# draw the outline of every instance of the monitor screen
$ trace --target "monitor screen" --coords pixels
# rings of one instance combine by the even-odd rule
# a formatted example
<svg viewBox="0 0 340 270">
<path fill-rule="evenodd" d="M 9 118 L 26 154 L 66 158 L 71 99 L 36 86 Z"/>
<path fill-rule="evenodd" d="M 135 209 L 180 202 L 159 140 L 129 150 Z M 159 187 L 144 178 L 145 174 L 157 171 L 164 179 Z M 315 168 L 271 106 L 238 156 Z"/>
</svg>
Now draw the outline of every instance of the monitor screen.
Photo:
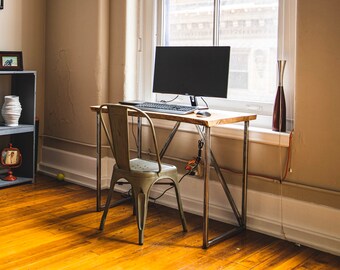
<svg viewBox="0 0 340 270">
<path fill-rule="evenodd" d="M 211 47 L 199 46 L 191 47 L 186 46 L 184 47 L 156 47 L 154 75 L 153 92 L 158 93 L 176 94 L 205 97 L 216 97 L 227 98 L 230 50 L 230 46 L 217 46 Z"/>
</svg>

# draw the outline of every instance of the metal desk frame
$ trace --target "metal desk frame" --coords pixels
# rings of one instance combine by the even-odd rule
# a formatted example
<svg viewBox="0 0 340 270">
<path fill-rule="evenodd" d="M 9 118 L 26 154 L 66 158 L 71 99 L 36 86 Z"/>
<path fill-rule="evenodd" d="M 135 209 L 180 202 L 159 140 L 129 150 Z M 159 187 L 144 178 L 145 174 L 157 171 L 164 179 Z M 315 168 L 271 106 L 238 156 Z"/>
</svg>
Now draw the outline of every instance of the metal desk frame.
<svg viewBox="0 0 340 270">
<path fill-rule="evenodd" d="M 203 248 L 206 249 L 215 244 L 233 236 L 246 229 L 247 209 L 248 166 L 249 121 L 256 119 L 256 115 L 250 114 L 237 114 L 237 118 L 233 112 L 233 117 L 227 116 L 218 118 L 218 121 L 211 121 L 193 116 L 189 117 L 174 115 L 155 113 L 148 113 L 151 118 L 155 118 L 168 120 L 176 122 L 169 136 L 160 153 L 160 157 L 162 158 L 176 133 L 181 123 L 183 122 L 195 124 L 200 137 L 204 140 L 204 155 L 205 159 L 204 168 L 204 189 L 203 212 Z M 242 191 L 242 208 L 240 213 L 231 194 L 225 179 L 224 178 L 212 151 L 211 150 L 211 127 L 227 123 L 234 123 L 237 122 L 244 122 L 243 143 L 243 168 Z M 209 239 L 209 190 L 210 168 L 212 164 L 216 172 L 238 223 L 238 226 L 212 239 Z M 100 106 L 91 106 L 92 110 L 97 112 L 97 171 L 97 211 L 101 211 L 104 207 L 101 203 L 101 121 L 98 108 Z M 139 146 L 141 145 L 141 132 L 140 132 L 142 125 L 140 119 L 138 121 L 138 140 Z M 141 147 L 137 148 L 139 157 L 141 154 Z M 118 205 L 122 201 L 118 201 L 113 205 Z M 204 133 L 201 129 L 200 126 L 204 126 Z M 223 115 L 223 112 L 217 111 Z"/>
</svg>

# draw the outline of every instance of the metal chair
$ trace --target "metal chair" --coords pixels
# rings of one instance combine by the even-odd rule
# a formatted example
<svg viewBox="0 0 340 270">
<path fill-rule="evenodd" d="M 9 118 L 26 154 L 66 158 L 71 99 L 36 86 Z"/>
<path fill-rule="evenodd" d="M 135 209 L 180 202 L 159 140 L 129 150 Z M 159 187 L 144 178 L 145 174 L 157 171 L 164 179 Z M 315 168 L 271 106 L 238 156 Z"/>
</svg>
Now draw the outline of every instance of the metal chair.
<svg viewBox="0 0 340 270">
<path fill-rule="evenodd" d="M 132 193 L 135 205 L 136 218 L 139 234 L 139 244 L 142 245 L 144 240 L 144 231 L 147 214 L 148 202 L 151 188 L 159 179 L 170 179 L 175 189 L 177 200 L 183 231 L 187 232 L 187 226 L 180 196 L 179 184 L 177 178 L 177 168 L 172 165 L 161 163 L 159 154 L 154 126 L 149 116 L 142 111 L 131 106 L 112 104 L 103 104 L 100 108 L 100 116 L 103 127 L 111 148 L 114 157 L 116 161 L 113 170 L 110 187 L 105 207 L 100 224 L 100 230 L 103 230 L 105 222 L 110 205 L 115 184 L 119 179 L 125 179 L 132 187 Z M 148 160 L 137 158 L 130 159 L 128 111 L 135 111 L 138 117 L 144 117 L 148 122 L 150 126 L 156 157 L 156 161 Z M 108 129 L 103 117 L 107 109 L 109 126 L 111 133 Z"/>
</svg>

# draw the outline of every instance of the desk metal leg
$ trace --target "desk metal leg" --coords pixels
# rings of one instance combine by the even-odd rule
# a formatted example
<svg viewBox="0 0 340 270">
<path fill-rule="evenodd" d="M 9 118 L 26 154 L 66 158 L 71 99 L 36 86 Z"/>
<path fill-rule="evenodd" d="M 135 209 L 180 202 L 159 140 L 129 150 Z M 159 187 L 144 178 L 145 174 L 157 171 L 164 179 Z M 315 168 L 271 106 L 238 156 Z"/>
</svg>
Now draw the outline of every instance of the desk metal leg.
<svg viewBox="0 0 340 270">
<path fill-rule="evenodd" d="M 236 218 L 240 227 L 241 225 L 242 227 L 243 221 L 241 214 L 239 212 L 235 202 L 227 185 L 225 178 L 224 178 L 222 173 L 212 152 L 211 151 L 212 162 L 218 177 L 221 184 L 223 188 L 231 207 Z"/>
<path fill-rule="evenodd" d="M 163 147 L 161 150 L 160 155 L 159 153 L 160 159 L 162 159 L 167 149 L 176 133 L 179 127 L 181 122 L 176 122 L 175 126 L 174 127 L 168 137 L 168 138 Z"/>
<path fill-rule="evenodd" d="M 203 213 L 203 248 L 208 248 L 209 244 L 208 236 L 209 218 L 209 186 L 210 172 L 211 154 L 210 147 L 211 143 L 210 132 L 210 127 L 206 127 L 205 130 L 205 146 L 204 150 L 205 154 L 204 177 L 204 192 Z"/>
<path fill-rule="evenodd" d="M 212 164 L 217 174 L 219 180 L 223 188 L 232 209 L 237 220 L 239 224 L 239 226 L 242 226 L 243 220 L 238 210 L 235 202 L 228 187 L 225 179 L 219 167 L 215 157 L 211 149 L 210 148 L 211 158 Z M 203 140 L 205 140 L 204 135 L 201 130 L 197 125 L 196 127 L 200 136 Z"/>
<path fill-rule="evenodd" d="M 97 135 L 96 150 L 96 167 L 97 189 L 97 196 L 96 200 L 97 200 L 96 205 L 97 211 L 101 211 L 102 207 L 101 206 L 101 121 L 100 114 L 98 111 L 96 116 L 97 126 L 97 132 L 96 137 Z"/>
<path fill-rule="evenodd" d="M 242 194 L 242 213 L 240 214 L 238 210 L 236 205 L 225 180 L 210 147 L 211 143 L 210 134 L 210 128 L 206 128 L 205 135 L 198 126 L 197 129 L 201 137 L 201 138 L 205 140 L 205 164 L 204 169 L 205 173 L 204 178 L 204 198 L 203 221 L 203 248 L 208 248 L 208 247 L 237 234 L 245 229 L 246 229 L 247 207 L 247 197 L 248 175 L 248 158 L 249 136 L 248 127 L 249 129 L 249 121 L 245 121 L 244 126 L 243 158 L 243 171 Z M 231 206 L 235 216 L 239 224 L 239 226 L 224 233 L 210 240 L 209 240 L 208 236 L 209 228 L 208 224 L 209 220 L 209 188 L 210 166 L 211 161 L 214 167 L 225 193 Z"/>
<path fill-rule="evenodd" d="M 249 125 L 249 121 L 245 121 L 244 124 L 244 133 L 243 152 L 243 176 L 242 195 L 242 215 L 243 227 L 246 228 L 247 210 L 247 199 L 248 179 L 248 158 L 249 138 L 249 131 L 248 133 Z"/>
</svg>

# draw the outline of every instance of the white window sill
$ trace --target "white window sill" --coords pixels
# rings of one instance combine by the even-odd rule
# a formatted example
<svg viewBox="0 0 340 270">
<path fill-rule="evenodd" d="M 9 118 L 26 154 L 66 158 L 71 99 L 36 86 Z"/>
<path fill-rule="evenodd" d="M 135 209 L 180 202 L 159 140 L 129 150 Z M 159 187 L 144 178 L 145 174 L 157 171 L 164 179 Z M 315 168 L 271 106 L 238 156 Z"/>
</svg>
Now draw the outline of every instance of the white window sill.
<svg viewBox="0 0 340 270">
<path fill-rule="evenodd" d="M 289 140 L 290 134 L 287 132 L 275 132 L 270 129 L 256 127 L 252 127 L 250 121 L 249 134 L 249 141 L 259 143 L 283 147 L 289 147 Z M 243 135 L 244 124 L 229 124 L 227 125 L 223 125 L 216 127 L 212 128 L 211 135 L 214 136 L 226 138 L 239 140 L 243 140 L 244 133 Z M 174 125 L 174 122 L 158 119 L 153 119 L 154 126 L 158 128 L 172 129 Z M 181 123 L 179 130 L 187 132 L 196 133 L 197 131 L 195 127 L 191 124 Z"/>
</svg>

